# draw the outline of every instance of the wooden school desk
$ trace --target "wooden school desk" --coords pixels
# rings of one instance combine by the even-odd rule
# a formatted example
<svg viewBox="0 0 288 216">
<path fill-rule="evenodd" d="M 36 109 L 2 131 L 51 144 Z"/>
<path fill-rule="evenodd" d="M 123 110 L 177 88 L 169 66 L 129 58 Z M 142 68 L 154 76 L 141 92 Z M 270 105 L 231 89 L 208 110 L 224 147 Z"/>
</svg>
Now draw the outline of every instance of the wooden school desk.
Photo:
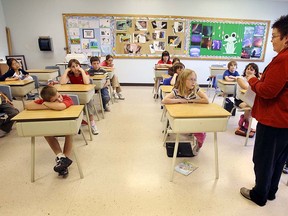
<svg viewBox="0 0 288 216">
<path fill-rule="evenodd" d="M 78 133 L 81 123 L 83 116 L 83 105 L 75 105 L 61 111 L 49 110 L 25 110 L 21 112 L 11 120 L 16 121 L 16 129 L 19 136 L 27 137 L 31 137 L 31 182 L 35 182 L 35 136 L 53 136 L 74 135 Z M 73 151 L 78 168 L 80 176 L 80 178 L 83 178 L 83 173 L 77 155 L 75 147 L 73 145 Z"/>
<path fill-rule="evenodd" d="M 87 103 L 93 98 L 95 85 L 91 84 L 66 84 L 62 85 L 58 84 L 53 86 L 57 89 L 58 93 L 59 92 L 62 94 L 73 94 L 78 95 L 79 99 L 81 105 L 85 105 L 84 107 L 87 119 L 88 126 L 89 130 L 90 139 L 92 142 L 93 138 L 91 130 L 91 123 L 89 118 L 89 114 L 87 106 Z"/>
<path fill-rule="evenodd" d="M 218 80 L 217 86 L 220 88 L 223 93 L 223 102 L 222 107 L 224 107 L 227 96 L 231 94 L 234 95 L 235 95 L 236 87 L 237 82 L 230 82 L 223 80 Z"/>
<path fill-rule="evenodd" d="M 154 98 L 157 99 L 157 95 L 158 97 L 160 83 L 163 78 L 162 79 L 162 75 L 167 74 L 168 68 L 155 68 L 154 66 L 154 76 L 155 74 L 154 81 L 154 86 L 153 90 L 154 94 Z"/>
<path fill-rule="evenodd" d="M 93 80 L 93 84 L 95 84 L 95 91 L 96 89 L 99 93 L 99 98 L 101 109 L 102 114 L 103 118 L 105 118 L 104 116 L 104 112 L 103 103 L 101 95 L 101 90 L 104 86 L 106 82 L 106 75 L 93 75 L 95 76 L 91 76 L 89 77 Z M 110 86 L 110 97 L 112 101 L 112 95 L 111 84 Z"/>
<path fill-rule="evenodd" d="M 15 97 L 21 97 L 22 102 L 24 108 L 24 97 L 30 92 L 35 89 L 35 87 L 34 80 L 15 80 L 11 81 L 1 81 L 0 84 L 3 85 L 9 85 L 11 88 L 12 96 Z"/>
<path fill-rule="evenodd" d="M 208 91 L 210 94 L 210 90 L 213 88 L 213 84 L 215 77 L 216 79 L 216 76 L 220 74 L 223 75 L 224 73 L 227 69 L 227 67 L 217 66 L 219 67 L 213 66 L 215 67 L 211 66 L 209 67 L 210 73 L 208 87 Z"/>
<path fill-rule="evenodd" d="M 172 161 L 171 170 L 170 181 L 173 181 L 173 178 L 175 165 L 179 142 L 179 134 L 183 133 L 206 132 L 214 132 L 214 141 L 215 163 L 215 169 L 216 179 L 219 178 L 218 157 L 217 132 L 222 132 L 226 131 L 228 119 L 231 114 L 220 106 L 216 104 L 202 104 L 191 103 L 187 104 L 173 104 L 165 105 L 167 110 L 167 117 L 170 126 L 172 130 L 172 133 L 176 133 L 176 138 L 174 152 Z"/>
<path fill-rule="evenodd" d="M 115 73 L 115 71 L 114 73 L 115 68 L 109 67 L 105 67 L 101 66 L 101 68 L 103 68 L 108 74 L 110 81 L 112 79 Z"/>
<path fill-rule="evenodd" d="M 53 79 L 52 80 L 56 78 L 57 76 L 58 78 L 58 70 L 56 69 L 29 69 L 31 70 L 26 70 L 26 72 L 30 73 L 32 75 L 36 75 L 38 77 L 39 81 L 48 81 L 49 79 Z"/>
</svg>

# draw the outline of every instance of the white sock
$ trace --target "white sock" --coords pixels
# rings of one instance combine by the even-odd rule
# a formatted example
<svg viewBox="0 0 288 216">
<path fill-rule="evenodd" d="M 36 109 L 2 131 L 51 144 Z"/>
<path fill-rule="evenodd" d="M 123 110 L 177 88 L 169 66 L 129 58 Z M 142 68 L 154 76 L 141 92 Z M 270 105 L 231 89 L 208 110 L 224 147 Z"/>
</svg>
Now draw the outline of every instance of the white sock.
<svg viewBox="0 0 288 216">
<path fill-rule="evenodd" d="M 57 157 L 60 159 L 61 158 L 65 158 L 66 157 L 63 153 L 59 153 L 58 155 L 57 153 Z"/>
</svg>

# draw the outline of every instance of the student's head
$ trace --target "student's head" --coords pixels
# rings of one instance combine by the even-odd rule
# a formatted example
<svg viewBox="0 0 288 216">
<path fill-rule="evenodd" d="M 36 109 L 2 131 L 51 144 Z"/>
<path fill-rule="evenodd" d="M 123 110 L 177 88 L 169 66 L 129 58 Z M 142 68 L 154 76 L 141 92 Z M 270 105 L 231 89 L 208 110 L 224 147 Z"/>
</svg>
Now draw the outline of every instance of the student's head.
<svg viewBox="0 0 288 216">
<path fill-rule="evenodd" d="M 249 63 L 245 68 L 243 74 L 244 78 L 246 76 L 252 75 L 252 74 L 256 76 L 257 78 L 261 77 L 259 75 L 259 69 L 257 64 L 253 63 Z"/>
<path fill-rule="evenodd" d="M 47 102 L 57 102 L 55 101 L 62 102 L 63 100 L 63 98 L 61 94 L 59 94 L 59 93 L 55 87 L 51 86 L 46 86 L 41 90 L 40 95 L 43 100 Z"/>
<path fill-rule="evenodd" d="M 190 69 L 186 69 L 178 76 L 177 81 L 175 87 L 179 91 L 180 95 L 183 95 L 189 91 L 194 89 L 195 91 L 197 84 L 197 77 L 196 72 Z"/>
<path fill-rule="evenodd" d="M 18 61 L 14 58 L 10 58 L 7 60 L 7 64 L 10 69 L 17 70 L 21 67 Z"/>
<path fill-rule="evenodd" d="M 90 62 L 92 67 L 94 68 L 92 69 L 98 70 L 100 67 L 100 61 L 99 57 L 95 56 L 94 56 L 90 58 Z"/>
<path fill-rule="evenodd" d="M 285 48 L 287 48 L 288 46 L 288 15 L 284 16 L 282 16 L 277 20 L 275 22 L 272 26 L 272 37 L 271 41 L 273 46 L 273 50 L 278 53 Z"/>
<path fill-rule="evenodd" d="M 174 65 L 176 63 L 180 63 L 180 59 L 176 57 L 174 59 L 173 57 L 172 64 Z"/>
<path fill-rule="evenodd" d="M 76 59 L 71 59 L 68 63 L 68 67 L 73 71 L 71 72 L 75 72 L 73 73 L 77 72 L 79 67 L 81 67 L 81 66 L 80 62 Z"/>
<path fill-rule="evenodd" d="M 162 53 L 161 60 L 165 62 L 168 62 L 170 59 L 170 55 L 168 51 L 163 51 Z"/>
<path fill-rule="evenodd" d="M 109 54 L 109 55 L 106 56 L 105 60 L 108 64 L 112 64 L 113 62 L 113 56 Z"/>
<path fill-rule="evenodd" d="M 234 73 L 236 71 L 237 67 L 237 62 L 235 61 L 231 61 L 227 64 L 229 65 L 227 66 L 229 71 Z"/>
<path fill-rule="evenodd" d="M 185 65 L 184 64 L 179 62 L 180 63 L 175 63 L 172 67 L 168 69 L 168 74 L 171 76 L 173 76 L 175 72 L 176 73 L 179 75 L 185 68 Z"/>
</svg>

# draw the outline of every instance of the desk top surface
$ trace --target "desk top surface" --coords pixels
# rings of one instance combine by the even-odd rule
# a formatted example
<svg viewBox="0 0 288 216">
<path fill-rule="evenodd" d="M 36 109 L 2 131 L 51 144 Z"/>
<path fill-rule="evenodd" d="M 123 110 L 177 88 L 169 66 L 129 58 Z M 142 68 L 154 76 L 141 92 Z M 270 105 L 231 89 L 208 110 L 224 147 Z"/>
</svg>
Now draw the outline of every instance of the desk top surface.
<svg viewBox="0 0 288 216">
<path fill-rule="evenodd" d="M 99 80 L 106 79 L 106 75 L 94 75 L 89 77 L 94 80 Z"/>
<path fill-rule="evenodd" d="M 225 85 L 235 85 L 238 83 L 236 82 L 231 82 L 219 79 L 218 82 Z"/>
<path fill-rule="evenodd" d="M 109 72 L 114 72 L 115 68 L 110 67 L 100 66 L 102 68 L 106 71 Z"/>
<path fill-rule="evenodd" d="M 163 92 L 168 93 L 170 93 L 174 87 L 175 86 L 169 85 L 161 85 L 160 88 Z"/>
<path fill-rule="evenodd" d="M 56 69 L 28 69 L 30 70 L 26 70 L 26 72 L 31 73 L 51 73 L 58 72 L 58 70 Z"/>
<path fill-rule="evenodd" d="M 169 68 L 168 67 L 158 68 L 155 67 L 153 68 L 156 72 L 157 70 L 160 71 L 158 70 L 163 71 L 168 71 Z"/>
<path fill-rule="evenodd" d="M 52 110 L 24 110 L 14 117 L 12 120 L 19 121 L 26 121 L 49 120 L 59 120 L 70 119 L 74 119 L 78 118 L 82 111 L 84 107 L 84 105 L 73 105 L 64 110 L 60 111 Z"/>
<path fill-rule="evenodd" d="M 1 81 L 0 84 L 4 85 L 17 86 L 24 86 L 30 83 L 32 83 L 35 81 L 33 80 L 12 80 L 14 81 L 10 80 L 12 81 Z"/>
<path fill-rule="evenodd" d="M 171 104 L 165 105 L 166 108 L 168 112 L 172 117 L 177 118 L 207 118 L 226 117 L 231 116 L 231 113 L 227 111 L 222 107 L 218 105 L 213 103 L 207 104 L 202 104 L 190 103 L 188 104 Z"/>
<path fill-rule="evenodd" d="M 227 67 L 210 67 L 212 66 L 208 67 L 212 70 L 219 70 L 224 71 L 222 70 L 227 70 Z"/>
<path fill-rule="evenodd" d="M 95 86 L 94 84 L 64 84 L 62 85 L 58 84 L 53 86 L 58 90 L 56 91 L 63 92 L 88 92 L 92 90 L 94 90 Z"/>
</svg>

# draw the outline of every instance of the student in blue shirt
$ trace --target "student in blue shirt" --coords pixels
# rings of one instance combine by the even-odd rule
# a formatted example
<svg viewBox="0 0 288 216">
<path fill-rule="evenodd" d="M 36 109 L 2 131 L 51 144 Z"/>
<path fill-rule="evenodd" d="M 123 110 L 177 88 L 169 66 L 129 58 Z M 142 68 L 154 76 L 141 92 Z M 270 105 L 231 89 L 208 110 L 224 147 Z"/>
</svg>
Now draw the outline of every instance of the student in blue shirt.
<svg viewBox="0 0 288 216">
<path fill-rule="evenodd" d="M 223 76 L 223 80 L 230 82 L 234 82 L 236 81 L 236 77 L 239 76 L 240 76 L 238 72 L 236 71 L 237 67 L 237 62 L 235 61 L 230 61 L 228 64 L 228 69 L 224 72 Z"/>
</svg>

